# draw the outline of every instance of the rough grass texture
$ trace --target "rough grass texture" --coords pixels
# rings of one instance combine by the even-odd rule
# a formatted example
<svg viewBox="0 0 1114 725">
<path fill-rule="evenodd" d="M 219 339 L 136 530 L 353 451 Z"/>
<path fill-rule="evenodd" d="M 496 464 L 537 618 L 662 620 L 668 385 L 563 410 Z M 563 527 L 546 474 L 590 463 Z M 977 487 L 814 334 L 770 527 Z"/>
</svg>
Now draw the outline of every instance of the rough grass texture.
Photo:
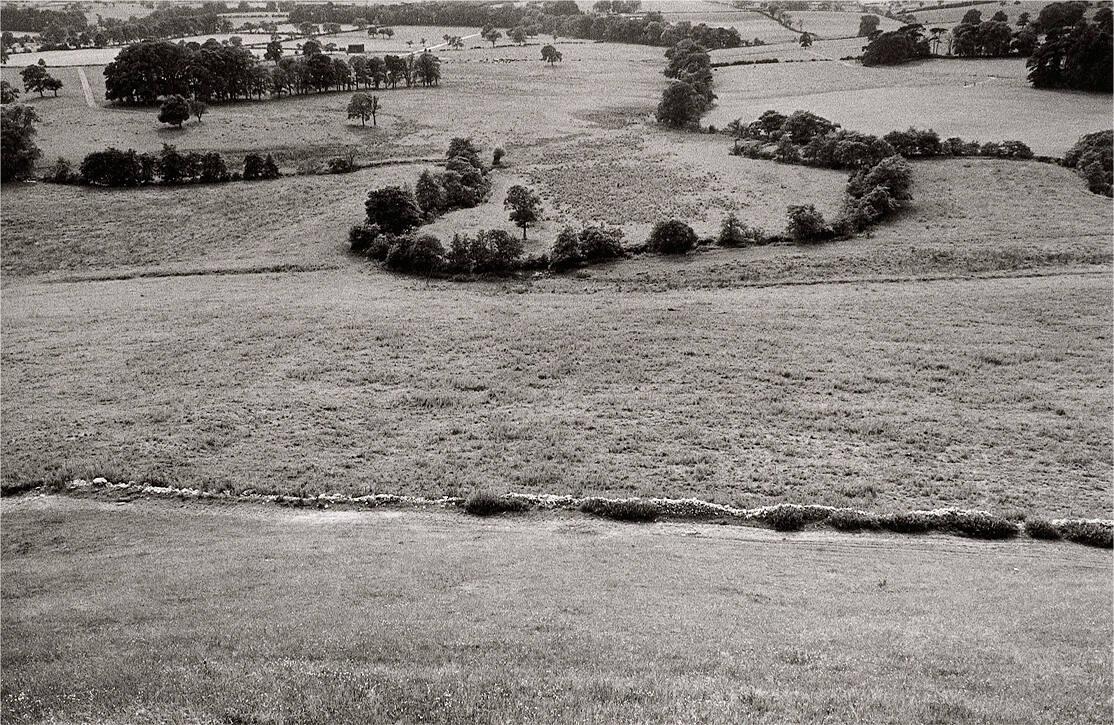
<svg viewBox="0 0 1114 725">
<path fill-rule="evenodd" d="M 1031 542 L 975 542 L 945 536 L 909 542 L 810 531 L 795 535 L 731 526 L 630 526 L 587 517 L 474 518 L 430 511 L 342 512 L 255 506 L 202 506 L 47 497 L 2 499 L 3 589 L 0 716 L 4 722 L 93 723 L 155 722 L 332 724 L 340 722 L 509 723 L 878 723 L 1100 723 L 1109 719 L 1111 690 L 1111 564 L 1109 551 Z"/>
<path fill-rule="evenodd" d="M 650 522 L 663 518 L 678 520 L 714 520 L 766 526 L 780 532 L 798 531 L 817 525 L 843 531 L 882 530 L 905 534 L 943 533 L 979 539 L 1011 539 L 1023 532 L 1035 539 L 1053 540 L 1060 538 L 1102 548 L 1113 548 L 1114 521 L 1064 519 L 1054 523 L 1036 517 L 1031 528 L 984 511 L 945 509 L 881 514 L 832 506 L 783 504 L 746 510 L 695 499 L 617 499 L 511 493 L 499 494 L 478 489 L 466 497 L 443 497 L 438 499 L 382 494 L 355 497 L 336 493 L 305 497 L 247 493 L 211 492 L 131 481 L 114 482 L 100 476 L 91 481 L 82 479 L 46 485 L 42 490 L 83 495 L 106 493 L 123 498 L 142 497 L 186 499 L 227 503 L 270 502 L 285 506 L 313 508 L 345 507 L 376 508 L 383 506 L 425 507 L 459 507 L 467 513 L 483 517 L 534 510 L 549 511 L 577 511 L 602 518 L 628 522 Z M 4 497 L 24 494 L 36 489 L 32 486 L 2 488 Z"/>
<path fill-rule="evenodd" d="M 333 490 L 356 496 L 379 492 L 430 497 L 465 495 L 474 488 L 617 498 L 694 497 L 745 508 L 782 503 L 817 503 L 875 511 L 955 507 L 1079 518 L 1109 516 L 1110 472 L 1110 282 L 1101 276 L 667 292 L 614 289 L 591 280 L 558 280 L 564 291 L 543 292 L 527 286 L 436 284 L 340 271 L 4 286 L 0 434 L 4 479 L 13 482 L 84 476 L 93 463 L 135 478 L 186 487 L 306 496 Z"/>
</svg>

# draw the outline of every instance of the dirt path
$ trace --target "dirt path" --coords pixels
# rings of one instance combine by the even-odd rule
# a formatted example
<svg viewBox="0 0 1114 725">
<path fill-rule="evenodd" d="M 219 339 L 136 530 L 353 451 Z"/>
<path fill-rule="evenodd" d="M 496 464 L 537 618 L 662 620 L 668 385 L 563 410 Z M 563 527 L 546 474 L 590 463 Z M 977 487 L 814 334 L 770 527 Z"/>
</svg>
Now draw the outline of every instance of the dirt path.
<svg viewBox="0 0 1114 725">
<path fill-rule="evenodd" d="M 84 68 L 78 66 L 77 71 L 88 108 L 95 109 L 99 108 L 96 102 L 89 82 L 85 72 Z"/>
</svg>

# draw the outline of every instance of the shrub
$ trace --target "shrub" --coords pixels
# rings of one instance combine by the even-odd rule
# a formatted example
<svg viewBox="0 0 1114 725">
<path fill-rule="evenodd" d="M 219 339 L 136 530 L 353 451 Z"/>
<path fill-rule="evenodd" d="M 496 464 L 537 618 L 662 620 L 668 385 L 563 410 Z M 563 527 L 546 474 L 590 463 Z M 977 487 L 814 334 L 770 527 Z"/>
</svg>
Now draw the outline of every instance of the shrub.
<svg viewBox="0 0 1114 725">
<path fill-rule="evenodd" d="M 111 147 L 103 151 L 90 153 L 83 160 L 80 167 L 81 183 L 114 187 L 138 186 L 145 174 L 138 154 L 134 150 L 122 151 Z"/>
<path fill-rule="evenodd" d="M 579 236 L 573 227 L 566 227 L 561 230 L 553 244 L 549 257 L 549 265 L 552 270 L 560 272 L 575 268 L 583 262 L 580 253 Z"/>
<path fill-rule="evenodd" d="M 337 156 L 332 158 L 327 162 L 326 169 L 330 174 L 336 174 L 351 173 L 357 169 L 354 159 L 351 157 Z"/>
<path fill-rule="evenodd" d="M 763 510 L 757 518 L 778 531 L 795 531 L 800 530 L 809 524 L 824 520 L 828 515 L 828 511 L 820 507 L 802 506 L 790 504 L 782 504 Z"/>
<path fill-rule="evenodd" d="M 888 190 L 881 186 L 877 186 L 869 192 L 859 198 L 850 195 L 846 197 L 842 216 L 833 225 L 833 230 L 837 235 L 846 237 L 865 229 L 892 213 L 900 207 L 900 203 L 889 194 Z"/>
<path fill-rule="evenodd" d="M 673 219 L 665 221 L 659 221 L 654 225 L 646 245 L 648 251 L 660 254 L 684 254 L 696 246 L 697 236 L 694 230 L 687 224 L 678 220 Z"/>
<path fill-rule="evenodd" d="M 525 501 L 481 490 L 475 490 L 468 496 L 463 505 L 464 510 L 471 514 L 481 516 L 489 516 L 509 512 L 518 512 L 526 510 L 528 507 Z"/>
<path fill-rule="evenodd" d="M 911 127 L 906 131 L 892 131 L 884 136 L 883 140 L 893 147 L 894 152 L 904 157 L 921 157 L 936 156 L 943 153 L 944 148 L 938 134 L 932 130 L 919 130 Z"/>
<path fill-rule="evenodd" d="M 1001 142 L 988 142 L 982 145 L 979 150 L 979 155 L 992 157 L 1022 159 L 1031 159 L 1034 155 L 1030 148 L 1022 142 L 1014 140 L 1008 140 Z"/>
<path fill-rule="evenodd" d="M 179 153 L 174 145 L 163 144 L 156 169 L 163 182 L 169 184 L 176 184 L 191 180 L 197 171 L 193 169 L 189 156 Z"/>
<path fill-rule="evenodd" d="M 439 239 L 431 235 L 422 235 L 415 237 L 403 236 L 396 239 L 391 243 L 385 258 L 385 266 L 394 271 L 425 275 L 431 275 L 441 270 L 445 263 L 445 251 Z"/>
<path fill-rule="evenodd" d="M 365 223 L 351 227 L 349 234 L 350 250 L 356 253 L 365 253 L 370 252 L 372 246 L 380 236 L 380 227 Z M 385 258 L 386 248 L 383 251 L 383 258 Z"/>
<path fill-rule="evenodd" d="M 792 205 L 788 207 L 787 212 L 788 220 L 787 231 L 790 237 L 798 242 L 814 242 L 832 237 L 832 231 L 826 224 L 823 216 L 812 204 L 807 205 Z"/>
<path fill-rule="evenodd" d="M 790 164 L 796 164 L 801 162 L 802 158 L 798 147 L 791 140 L 788 136 L 782 136 L 777 143 L 774 157 L 780 162 Z"/>
<path fill-rule="evenodd" d="M 1062 521 L 1057 527 L 1064 539 L 1078 543 L 1103 548 L 1114 548 L 1114 528 L 1109 523 L 1089 521 Z"/>
<path fill-rule="evenodd" d="M 578 236 L 579 244 L 579 252 L 582 259 L 589 262 L 594 262 L 617 258 L 624 256 L 622 241 L 624 235 L 621 228 L 609 228 L 602 226 L 588 226 L 583 229 Z"/>
<path fill-rule="evenodd" d="M 796 110 L 785 119 L 780 128 L 780 133 L 788 138 L 795 144 L 804 145 L 810 142 L 815 136 L 824 135 L 835 129 L 837 125 L 825 118 L 804 110 Z"/>
<path fill-rule="evenodd" d="M 431 219 L 443 211 L 446 205 L 446 192 L 440 176 L 426 170 L 419 177 L 415 187 L 415 198 L 422 211 Z"/>
<path fill-rule="evenodd" d="M 510 271 L 518 267 L 523 251 L 522 241 L 504 230 L 480 230 L 474 237 L 458 234 L 454 236 L 447 257 L 447 268 L 452 271 L 463 273 L 497 273 Z"/>
<path fill-rule="evenodd" d="M 802 151 L 809 164 L 823 167 L 855 169 L 872 166 L 895 152 L 892 146 L 884 140 L 872 135 L 838 129 L 812 139 Z"/>
<path fill-rule="evenodd" d="M 502 159 L 505 155 L 505 151 L 502 147 L 497 147 L 493 150 L 492 167 L 500 167 Z"/>
<path fill-rule="evenodd" d="M 988 539 L 1001 539 L 1015 537 L 1018 533 L 1019 529 L 1017 525 L 1001 517 L 986 512 L 972 511 L 949 511 L 943 518 L 942 524 L 946 528 L 956 533 L 973 538 Z"/>
<path fill-rule="evenodd" d="M 894 155 L 884 159 L 868 169 L 862 169 L 852 174 L 848 183 L 847 192 L 851 197 L 859 198 L 872 191 L 877 187 L 883 187 L 894 200 L 907 200 L 911 198 L 910 190 L 912 185 L 912 170 L 907 161 L 899 155 Z"/>
<path fill-rule="evenodd" d="M 51 167 L 46 176 L 46 180 L 54 183 L 65 184 L 70 182 L 76 180 L 76 176 L 69 161 L 63 157 L 59 157 Z"/>
<path fill-rule="evenodd" d="M 826 519 L 826 523 L 833 528 L 844 531 L 877 530 L 880 524 L 877 516 L 864 512 L 853 510 L 840 509 L 830 513 Z"/>
<path fill-rule="evenodd" d="M 1061 534 L 1057 526 L 1046 519 L 1040 518 L 1030 518 L 1025 521 L 1024 528 L 1027 535 L 1034 539 L 1049 540 L 1061 540 Z"/>
<path fill-rule="evenodd" d="M 637 522 L 648 522 L 656 520 L 661 514 L 660 506 L 652 502 L 638 499 L 614 500 L 595 498 L 590 498 L 582 502 L 579 508 L 584 513 L 620 521 Z"/>
<path fill-rule="evenodd" d="M 368 223 L 378 225 L 385 233 L 398 234 L 420 225 L 423 220 L 422 212 L 415 199 L 412 191 L 408 188 L 397 186 L 388 186 L 370 191 L 365 206 Z"/>
<path fill-rule="evenodd" d="M 161 105 L 158 116 L 159 122 L 177 126 L 181 128 L 183 123 L 190 118 L 191 112 L 188 100 L 182 96 L 177 94 L 167 96 Z"/>
<path fill-rule="evenodd" d="M 884 515 L 879 518 L 879 524 L 880 528 L 900 533 L 925 533 L 935 528 L 936 522 L 927 512 L 907 512 Z"/>
<path fill-rule="evenodd" d="M 224 161 L 219 153 L 211 152 L 203 155 L 200 160 L 200 166 L 198 174 L 200 181 L 209 183 L 214 182 L 221 182 L 228 181 L 230 176 Z"/>
<path fill-rule="evenodd" d="M 1094 193 L 1111 196 L 1114 179 L 1114 131 L 1107 130 L 1082 136 L 1065 156 L 1062 163 L 1067 167 L 1072 168 L 1087 181 L 1088 189 Z"/>
<path fill-rule="evenodd" d="M 276 178 L 281 175 L 270 153 L 265 158 L 255 154 L 247 154 L 244 159 L 242 179 L 247 180 L 254 180 Z"/>
<path fill-rule="evenodd" d="M 769 237 L 763 229 L 749 225 L 739 220 L 733 212 L 727 215 L 722 222 L 720 232 L 716 240 L 718 246 L 729 247 L 754 246 L 767 243 Z"/>
</svg>

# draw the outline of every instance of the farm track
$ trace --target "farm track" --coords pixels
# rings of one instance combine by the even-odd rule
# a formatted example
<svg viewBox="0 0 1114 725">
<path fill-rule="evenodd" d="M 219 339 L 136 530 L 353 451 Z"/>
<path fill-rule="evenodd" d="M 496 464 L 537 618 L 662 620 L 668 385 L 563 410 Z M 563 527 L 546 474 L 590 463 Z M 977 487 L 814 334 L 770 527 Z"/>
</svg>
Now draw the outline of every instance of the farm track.
<svg viewBox="0 0 1114 725">
<path fill-rule="evenodd" d="M 81 84 L 87 106 L 92 109 L 97 109 L 98 106 L 94 98 L 92 90 L 84 69 L 83 67 L 78 67 L 77 71 Z"/>
</svg>

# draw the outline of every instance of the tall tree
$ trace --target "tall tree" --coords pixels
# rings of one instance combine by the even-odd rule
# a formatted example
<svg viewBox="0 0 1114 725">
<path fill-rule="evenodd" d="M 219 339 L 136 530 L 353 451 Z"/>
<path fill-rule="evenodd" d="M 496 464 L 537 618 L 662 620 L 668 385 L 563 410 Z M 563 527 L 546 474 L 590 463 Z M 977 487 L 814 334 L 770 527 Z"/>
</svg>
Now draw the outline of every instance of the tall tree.
<svg viewBox="0 0 1114 725">
<path fill-rule="evenodd" d="M 164 123 L 182 128 L 183 124 L 191 116 L 191 111 L 188 100 L 182 96 L 176 94 L 167 97 L 163 102 L 159 110 L 158 119 L 161 123 Z"/>
<path fill-rule="evenodd" d="M 8 105 L 0 109 L 0 178 L 3 182 L 27 178 L 31 175 L 35 162 L 41 155 L 41 151 L 34 142 L 33 138 L 36 132 L 33 124 L 40 119 L 34 109 L 24 105 Z"/>
<path fill-rule="evenodd" d="M 523 240 L 526 240 L 527 227 L 541 219 L 542 207 L 541 201 L 536 193 L 522 185 L 514 185 L 508 189 L 507 195 L 503 207 L 510 210 L 509 219 L 523 230 Z"/>
<path fill-rule="evenodd" d="M 370 117 L 373 121 L 373 126 L 377 125 L 376 117 L 379 110 L 379 101 L 378 96 L 357 92 L 351 98 L 347 110 L 348 119 L 359 118 L 362 126 L 366 126 L 366 120 Z"/>
<path fill-rule="evenodd" d="M 562 55 L 552 44 L 546 44 L 541 49 L 541 59 L 545 62 L 549 63 L 551 67 L 554 64 L 562 61 Z"/>
</svg>

